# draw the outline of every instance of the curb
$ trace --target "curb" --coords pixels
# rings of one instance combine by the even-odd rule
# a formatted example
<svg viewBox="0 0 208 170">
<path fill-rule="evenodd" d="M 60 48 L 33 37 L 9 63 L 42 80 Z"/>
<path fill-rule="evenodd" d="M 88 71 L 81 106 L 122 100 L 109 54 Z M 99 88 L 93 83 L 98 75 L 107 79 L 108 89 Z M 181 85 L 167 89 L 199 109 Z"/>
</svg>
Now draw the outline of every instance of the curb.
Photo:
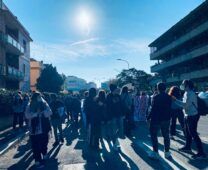
<svg viewBox="0 0 208 170">
<path fill-rule="evenodd" d="M 13 139 L 10 140 L 10 142 L 9 140 L 7 144 L 5 144 L 1 147 L 0 148 L 0 156 L 1 156 L 7 152 L 8 150 L 19 142 L 25 137 L 29 135 L 29 131 L 26 132 L 17 136 Z"/>
</svg>

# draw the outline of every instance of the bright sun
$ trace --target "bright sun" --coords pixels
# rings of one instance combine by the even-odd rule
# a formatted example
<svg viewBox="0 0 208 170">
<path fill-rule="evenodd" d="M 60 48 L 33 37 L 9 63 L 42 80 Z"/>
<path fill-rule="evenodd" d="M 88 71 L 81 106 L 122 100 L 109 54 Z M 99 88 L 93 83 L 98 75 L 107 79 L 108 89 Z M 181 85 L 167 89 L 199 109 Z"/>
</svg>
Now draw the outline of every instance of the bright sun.
<svg viewBox="0 0 208 170">
<path fill-rule="evenodd" d="M 85 33 L 88 35 L 90 33 L 93 23 L 93 19 L 91 13 L 88 11 L 83 9 L 79 11 L 76 18 L 76 22 L 79 29 L 80 29 Z"/>
</svg>

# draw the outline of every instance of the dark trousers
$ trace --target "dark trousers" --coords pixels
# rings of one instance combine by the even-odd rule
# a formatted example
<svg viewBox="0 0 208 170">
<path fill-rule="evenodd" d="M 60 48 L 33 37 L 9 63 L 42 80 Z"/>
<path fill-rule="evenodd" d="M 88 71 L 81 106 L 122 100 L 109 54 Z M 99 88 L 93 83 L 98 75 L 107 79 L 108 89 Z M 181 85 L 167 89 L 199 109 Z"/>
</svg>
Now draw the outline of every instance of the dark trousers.
<svg viewBox="0 0 208 170">
<path fill-rule="evenodd" d="M 23 119 L 24 113 L 22 112 L 20 113 L 13 113 L 13 129 L 15 129 L 18 121 L 19 125 L 20 129 L 23 125 Z"/>
<path fill-rule="evenodd" d="M 96 149 L 99 148 L 99 140 L 101 137 L 101 125 L 93 125 L 92 123 L 91 127 L 90 140 L 90 146 Z"/>
<path fill-rule="evenodd" d="M 132 135 L 131 134 L 131 132 L 135 127 L 133 115 L 133 112 L 130 112 L 129 110 L 129 112 L 124 115 L 126 115 L 124 121 L 124 131 L 126 132 L 124 132 L 126 136 Z"/>
<path fill-rule="evenodd" d="M 62 124 L 62 120 L 60 119 L 54 119 L 53 121 L 52 119 L 52 124 L 54 133 L 55 141 L 58 142 L 60 141 L 58 140 L 61 139 L 60 140 L 63 139 L 63 135 Z M 59 135 L 60 139 L 59 137 L 58 139 L 58 130 L 59 131 Z"/>
<path fill-rule="evenodd" d="M 78 124 L 79 114 L 78 112 L 72 111 L 72 120 L 76 123 L 74 124 Z"/>
<path fill-rule="evenodd" d="M 171 122 L 170 131 L 171 135 L 176 135 L 176 126 L 177 118 L 179 122 L 184 133 L 184 115 L 182 110 L 180 109 L 172 109 L 171 114 Z"/>
<path fill-rule="evenodd" d="M 151 138 L 153 149 L 153 151 L 158 152 L 158 131 L 161 130 L 163 138 L 164 138 L 164 142 L 165 152 L 168 152 L 170 148 L 170 144 L 169 131 L 170 121 L 163 121 L 161 122 L 151 122 L 150 125 L 150 132 Z"/>
<path fill-rule="evenodd" d="M 47 150 L 48 140 L 49 140 L 48 138 L 48 134 L 44 134 L 46 133 L 42 134 L 36 135 L 31 135 L 30 137 L 32 150 L 33 152 L 33 156 L 35 160 L 35 161 L 39 161 L 39 163 L 42 159 L 41 153 L 42 155 L 46 155 L 47 154 Z"/>
<path fill-rule="evenodd" d="M 191 149 L 192 139 L 193 139 L 196 145 L 198 152 L 199 154 L 204 153 L 202 145 L 201 139 L 200 139 L 198 134 L 197 131 L 198 122 L 200 117 L 199 115 L 194 115 L 196 116 L 189 116 L 185 117 L 185 124 L 186 140 L 186 147 Z"/>
</svg>

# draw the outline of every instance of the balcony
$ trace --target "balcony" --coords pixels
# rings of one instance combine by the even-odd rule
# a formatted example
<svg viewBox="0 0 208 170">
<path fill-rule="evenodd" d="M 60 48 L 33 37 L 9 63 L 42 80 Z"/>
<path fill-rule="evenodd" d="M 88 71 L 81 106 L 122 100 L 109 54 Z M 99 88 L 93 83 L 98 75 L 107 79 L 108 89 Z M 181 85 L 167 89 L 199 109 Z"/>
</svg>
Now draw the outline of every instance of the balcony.
<svg viewBox="0 0 208 170">
<path fill-rule="evenodd" d="M 7 66 L 7 72 L 6 77 L 10 79 L 21 80 L 23 80 L 24 76 L 22 72 L 21 72 L 17 69 L 13 67 L 9 66 Z"/>
<path fill-rule="evenodd" d="M 151 72 L 158 72 L 169 67 L 173 66 L 186 61 L 191 60 L 195 58 L 199 57 L 203 55 L 208 54 L 208 45 L 206 45 L 202 47 L 194 50 L 186 54 L 175 58 L 168 61 L 169 62 L 165 62 L 158 64 L 157 64 L 151 67 Z"/>
<path fill-rule="evenodd" d="M 1 64 L 0 65 L 0 76 L 5 76 L 6 74 L 6 66 L 5 66 Z"/>
<path fill-rule="evenodd" d="M 177 76 L 167 78 L 166 81 L 168 83 L 172 83 L 182 81 L 185 79 L 196 79 L 201 78 L 208 77 L 208 69 L 202 69 L 204 70 L 199 70 L 187 73 L 182 74 Z"/>
<path fill-rule="evenodd" d="M 0 41 L 2 41 L 6 46 L 6 50 L 11 53 L 18 55 L 24 54 L 24 49 L 14 38 L 7 34 L 1 33 L 0 34 Z"/>
<path fill-rule="evenodd" d="M 166 45 L 166 46 L 159 50 L 154 50 L 152 51 L 151 49 L 150 58 L 152 60 L 159 59 L 157 58 L 170 50 L 175 48 L 180 45 L 193 38 L 207 30 L 208 30 L 208 22 L 205 22 L 205 23 L 199 26 L 193 30 L 181 37 L 177 39 L 171 43 Z M 154 48 L 153 46 L 152 48 Z"/>
</svg>

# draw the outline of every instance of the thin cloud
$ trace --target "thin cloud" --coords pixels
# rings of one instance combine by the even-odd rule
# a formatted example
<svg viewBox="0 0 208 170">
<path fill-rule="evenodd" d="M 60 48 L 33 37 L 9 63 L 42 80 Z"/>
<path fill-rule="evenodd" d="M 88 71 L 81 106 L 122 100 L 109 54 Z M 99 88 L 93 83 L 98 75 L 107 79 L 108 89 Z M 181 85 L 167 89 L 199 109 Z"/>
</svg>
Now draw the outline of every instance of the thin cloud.
<svg viewBox="0 0 208 170">
<path fill-rule="evenodd" d="M 100 57 L 111 57 L 126 56 L 131 57 L 140 56 L 142 57 L 148 55 L 149 52 L 148 45 L 150 41 L 147 39 L 137 39 L 133 40 L 123 39 L 115 39 L 111 40 L 103 38 L 92 38 L 85 40 L 76 42 L 68 43 L 56 43 L 36 42 L 32 43 L 31 47 L 31 51 L 32 57 L 43 60 L 46 62 L 53 63 L 56 65 L 56 63 L 62 63 L 64 64 L 69 61 L 74 61 L 78 62 L 82 60 L 84 58 L 89 58 L 89 60 L 93 58 Z"/>
<path fill-rule="evenodd" d="M 99 38 L 91 38 L 86 40 L 85 40 L 72 43 L 71 46 L 81 45 L 84 44 L 95 41 L 99 40 Z"/>
</svg>

